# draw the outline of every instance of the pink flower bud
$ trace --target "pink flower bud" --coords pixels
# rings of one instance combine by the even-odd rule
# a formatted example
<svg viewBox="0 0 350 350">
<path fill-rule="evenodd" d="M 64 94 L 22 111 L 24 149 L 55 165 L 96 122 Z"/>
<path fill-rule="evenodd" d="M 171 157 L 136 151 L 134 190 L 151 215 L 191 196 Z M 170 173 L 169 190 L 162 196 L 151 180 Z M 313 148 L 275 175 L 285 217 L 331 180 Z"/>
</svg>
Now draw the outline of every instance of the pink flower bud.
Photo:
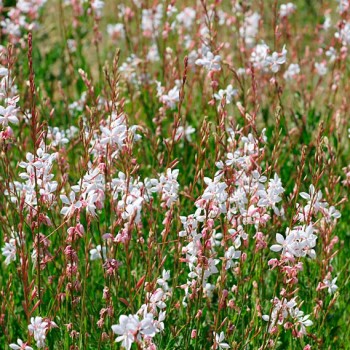
<svg viewBox="0 0 350 350">
<path fill-rule="evenodd" d="M 198 310 L 198 311 L 195 317 L 196 318 L 198 319 L 199 318 L 202 316 L 202 310 Z"/>
</svg>

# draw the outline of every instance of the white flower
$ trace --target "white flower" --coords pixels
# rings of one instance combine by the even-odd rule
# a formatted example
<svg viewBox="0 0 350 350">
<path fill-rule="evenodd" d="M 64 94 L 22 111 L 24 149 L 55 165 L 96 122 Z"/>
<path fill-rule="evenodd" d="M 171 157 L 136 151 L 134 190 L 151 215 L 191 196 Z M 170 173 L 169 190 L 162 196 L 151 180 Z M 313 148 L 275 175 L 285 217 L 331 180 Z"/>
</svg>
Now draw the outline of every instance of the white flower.
<svg viewBox="0 0 350 350">
<path fill-rule="evenodd" d="M 329 208 L 327 212 L 327 213 L 330 218 L 334 217 L 332 218 L 339 219 L 341 217 L 341 213 L 337 210 L 336 210 L 334 206 L 333 206 L 329 207 Z"/>
<path fill-rule="evenodd" d="M 327 31 L 331 28 L 332 24 L 331 18 L 329 14 L 326 14 L 324 20 L 324 22 L 322 26 L 325 31 Z"/>
<path fill-rule="evenodd" d="M 158 4 L 155 8 L 146 9 L 146 8 L 142 10 L 141 28 L 145 36 L 152 37 L 154 37 L 158 35 L 158 30 L 161 24 L 161 23 L 163 16 L 163 6 L 162 4 Z"/>
<path fill-rule="evenodd" d="M 282 213 L 276 206 L 276 204 L 282 200 L 280 195 L 284 192 L 284 188 L 282 187 L 282 183 L 280 179 L 277 174 L 275 174 L 273 179 L 269 180 L 267 192 L 265 189 L 259 190 L 258 189 L 257 194 L 259 197 L 259 201 L 257 205 L 259 207 L 270 207 L 274 210 L 275 214 L 279 216 L 283 214 L 283 210 Z M 265 182 L 267 178 L 263 177 L 260 177 L 260 182 Z"/>
<path fill-rule="evenodd" d="M 193 141 L 192 140 L 191 135 L 197 130 L 191 126 L 187 126 L 184 128 L 183 126 L 179 126 L 176 131 L 175 140 L 185 139 L 189 142 Z"/>
<path fill-rule="evenodd" d="M 322 76 L 326 75 L 328 70 L 325 62 L 317 63 L 316 61 L 315 66 L 315 68 L 318 75 Z"/>
<path fill-rule="evenodd" d="M 209 178 L 204 178 L 204 182 L 205 182 L 207 186 L 202 195 L 202 198 L 206 200 L 211 200 L 215 198 L 217 198 L 220 202 L 224 202 L 225 201 L 227 197 L 227 192 L 224 190 L 229 186 L 224 182 L 220 182 L 216 179 L 214 179 L 214 181 Z"/>
<path fill-rule="evenodd" d="M 236 251 L 234 247 L 232 246 L 230 246 L 225 253 L 225 257 L 226 261 L 225 269 L 227 270 L 233 266 L 234 264 L 233 259 L 239 259 L 241 255 L 241 251 Z"/>
<path fill-rule="evenodd" d="M 96 248 L 90 250 L 90 260 L 95 260 L 102 259 L 102 256 L 105 260 L 106 258 L 106 247 L 101 247 L 101 245 L 97 245 Z"/>
<path fill-rule="evenodd" d="M 4 247 L 0 250 L 2 250 L 2 255 L 6 257 L 5 262 L 6 265 L 9 265 L 11 262 L 16 260 L 16 242 L 14 238 L 11 238 L 8 243 L 6 242 Z"/>
<path fill-rule="evenodd" d="M 279 53 L 277 52 L 273 52 L 272 55 L 267 57 L 266 60 L 266 64 L 269 69 L 274 73 L 276 73 L 280 70 L 280 66 L 286 62 L 286 57 L 287 51 L 285 48 L 285 46 L 283 46 L 283 48 L 281 52 Z"/>
<path fill-rule="evenodd" d="M 124 26 L 122 23 L 118 23 L 116 24 L 111 24 L 107 25 L 107 32 L 109 36 L 113 39 L 120 38 L 124 38 L 125 35 Z"/>
<path fill-rule="evenodd" d="M 119 319 L 119 324 L 115 325 L 112 325 L 112 330 L 115 334 L 120 335 L 116 338 L 116 342 L 122 342 L 122 346 L 127 350 L 131 350 L 130 349 L 135 340 L 140 340 L 142 336 L 154 337 L 156 333 L 157 329 L 154 325 L 153 315 L 149 313 L 145 313 L 143 318 L 140 322 L 138 315 L 128 315 L 130 316 L 121 315 Z"/>
<path fill-rule="evenodd" d="M 350 44 L 350 23 L 347 22 L 346 21 L 339 31 L 335 33 L 335 37 L 341 41 L 342 45 L 346 46 Z"/>
<path fill-rule="evenodd" d="M 297 304 L 294 298 L 288 301 L 284 298 L 283 297 L 280 301 L 276 296 L 273 300 L 273 308 L 271 312 L 271 315 L 264 315 L 262 316 L 263 320 L 269 322 L 269 331 L 270 333 L 276 324 L 281 325 L 285 322 L 284 321 L 288 316 L 288 315 L 293 313 L 293 309 Z"/>
<path fill-rule="evenodd" d="M 170 278 L 170 270 L 163 270 L 161 278 L 157 279 L 157 283 L 164 291 L 168 291 L 169 289 L 168 282 L 167 282 Z"/>
<path fill-rule="evenodd" d="M 165 321 L 166 311 L 160 311 L 158 316 L 158 320 L 156 322 L 155 320 L 155 325 L 157 329 L 158 332 L 164 331 L 164 321 L 163 323 L 164 319 Z"/>
<path fill-rule="evenodd" d="M 208 298 L 212 298 L 214 290 L 215 290 L 215 285 L 209 283 L 205 283 L 205 285 L 203 289 L 204 295 Z"/>
<path fill-rule="evenodd" d="M 0 66 L 0 77 L 3 77 L 8 75 L 8 69 L 4 67 Z"/>
<path fill-rule="evenodd" d="M 337 59 L 338 55 L 338 54 L 335 48 L 331 46 L 325 53 L 326 56 L 329 57 L 329 62 L 331 63 L 333 62 Z"/>
<path fill-rule="evenodd" d="M 266 65 L 266 59 L 268 56 L 269 51 L 269 47 L 264 43 L 266 42 L 261 42 L 261 43 L 255 46 L 251 54 L 250 60 L 253 64 L 254 67 L 258 69 L 263 69 Z"/>
<path fill-rule="evenodd" d="M 238 92 L 235 88 L 234 90 L 231 84 L 229 84 L 225 90 L 221 89 L 220 89 L 218 93 L 214 94 L 214 97 L 215 99 L 220 101 L 225 97 L 226 104 L 230 104 L 232 102 L 234 95 L 235 97 L 238 93 Z"/>
<path fill-rule="evenodd" d="M 26 343 L 22 343 L 24 342 L 20 339 L 17 339 L 17 344 L 13 344 L 13 343 L 9 345 L 10 348 L 14 350 L 33 350 L 33 348 L 29 346 L 26 345 Z"/>
<path fill-rule="evenodd" d="M 323 281 L 323 282 L 326 286 L 327 288 L 328 286 L 328 292 L 329 294 L 333 294 L 338 288 L 337 284 L 336 286 L 337 277 L 336 277 L 332 280 L 325 278 Z"/>
<path fill-rule="evenodd" d="M 69 198 L 65 195 L 60 195 L 60 198 L 63 203 L 67 205 L 68 206 L 63 207 L 60 212 L 63 215 L 68 217 L 72 215 L 75 211 L 76 209 L 80 209 L 82 206 L 82 205 L 81 201 L 75 201 L 75 195 L 74 191 L 71 191 L 69 197 Z"/>
<path fill-rule="evenodd" d="M 122 148 L 125 140 L 127 136 L 127 129 L 125 125 L 121 124 L 118 124 L 114 127 L 109 128 L 101 126 L 100 128 L 102 133 L 101 138 L 101 144 L 106 145 L 104 144 L 116 145 L 120 148 Z"/>
<path fill-rule="evenodd" d="M 300 68 L 298 64 L 292 64 L 294 63 L 290 64 L 288 68 L 283 75 L 284 79 L 289 80 L 291 80 L 296 77 L 295 76 L 299 75 L 300 71 Z"/>
<path fill-rule="evenodd" d="M 38 188 L 40 194 L 41 200 L 50 205 L 55 201 L 56 197 L 53 192 L 57 190 L 58 183 L 51 180 L 54 176 L 51 172 L 54 160 L 56 159 L 56 153 L 50 154 L 46 152 L 46 146 L 42 143 L 35 154 L 27 153 L 26 158 L 27 162 L 21 161 L 19 164 L 20 167 L 25 169 L 25 171 L 19 175 L 25 182 L 21 189 L 20 197 L 25 196 L 25 203 L 26 207 L 32 207 L 37 205 L 37 199 L 36 192 Z"/>
<path fill-rule="evenodd" d="M 93 10 L 94 10 L 97 17 L 101 17 L 103 8 L 104 6 L 104 1 L 100 0 L 91 0 L 91 6 Z"/>
<path fill-rule="evenodd" d="M 46 332 L 48 328 L 48 322 L 43 321 L 42 317 L 32 317 L 31 319 L 31 323 L 28 327 L 29 333 L 33 335 L 36 342 L 38 348 L 42 348 L 45 347 Z"/>
<path fill-rule="evenodd" d="M 147 60 L 151 62 L 157 62 L 161 59 L 160 58 L 157 45 L 155 44 L 154 44 L 149 47 L 149 50 L 147 54 Z"/>
<path fill-rule="evenodd" d="M 212 71 L 217 71 L 221 70 L 220 61 L 221 63 L 221 58 L 219 55 L 215 55 L 210 51 L 209 51 L 201 58 L 196 60 L 195 63 L 197 65 L 202 66 L 208 70 L 209 72 Z"/>
<path fill-rule="evenodd" d="M 349 10 L 350 6 L 349 0 L 337 0 L 338 4 L 338 8 L 337 9 L 340 15 L 341 14 L 342 14 Z"/>
<path fill-rule="evenodd" d="M 160 98 L 161 102 L 165 104 L 168 107 L 172 109 L 174 109 L 179 101 L 180 99 L 180 91 L 178 86 L 176 86 L 170 90 L 167 95 L 162 95 Z"/>
<path fill-rule="evenodd" d="M 228 349 L 231 347 L 226 343 L 224 341 L 225 337 L 224 332 L 221 332 L 220 334 L 213 332 L 213 333 L 215 337 L 215 344 L 214 348 L 217 349 L 217 348 L 221 350 L 222 349 Z"/>
<path fill-rule="evenodd" d="M 186 29 L 190 29 L 191 28 L 196 16 L 196 10 L 191 7 L 187 7 L 182 10 L 176 17 L 177 22 L 183 25 Z"/>
<path fill-rule="evenodd" d="M 291 230 L 288 228 L 286 231 L 286 239 L 279 233 L 276 234 L 276 240 L 278 244 L 272 245 L 269 249 L 276 252 L 282 251 L 282 254 L 287 256 L 302 257 L 308 255 L 312 258 L 315 258 L 316 254 L 314 249 L 313 249 L 316 245 L 317 236 L 313 234 L 314 229 L 312 225 L 307 226 L 297 227 Z"/>
<path fill-rule="evenodd" d="M 48 127 L 48 131 L 47 138 L 50 139 L 51 139 L 51 145 L 54 146 L 62 146 L 68 143 L 69 143 L 69 139 L 66 135 L 66 131 L 62 130 L 61 130 L 57 127 Z"/>
<path fill-rule="evenodd" d="M 149 301 L 149 303 L 154 310 L 156 305 L 159 309 L 163 309 L 167 306 L 166 305 L 163 299 L 164 299 L 165 295 L 164 290 L 163 292 L 162 288 L 159 288 L 153 292 L 150 296 Z"/>
<path fill-rule="evenodd" d="M 256 36 L 257 36 L 259 28 L 259 23 L 261 16 L 256 12 L 253 13 L 249 15 L 248 15 L 244 18 L 244 22 L 242 26 L 240 27 L 239 31 L 240 35 L 245 41 L 245 42 L 248 46 L 252 46 L 254 44 Z"/>
<path fill-rule="evenodd" d="M 288 251 L 293 250 L 288 245 L 289 242 L 279 233 L 277 233 L 276 236 L 276 240 L 278 244 L 272 245 L 269 249 L 275 252 L 278 252 L 282 250 L 285 252 Z"/>
<path fill-rule="evenodd" d="M 17 124 L 19 123 L 19 121 L 16 115 L 18 109 L 17 109 L 16 105 L 12 104 L 7 105 L 6 107 L 0 106 L 0 124 L 4 125 L 2 126 L 6 126 L 10 123 Z"/>
<path fill-rule="evenodd" d="M 280 7 L 280 9 L 279 14 L 281 18 L 285 18 L 290 16 L 291 14 L 295 12 L 296 8 L 296 6 L 292 3 L 288 3 L 286 4 L 282 4 Z"/>
<path fill-rule="evenodd" d="M 300 196 L 308 201 L 309 210 L 315 210 L 316 213 L 321 210 L 327 207 L 327 203 L 321 200 L 323 196 L 320 190 L 316 193 L 315 187 L 311 184 L 309 187 L 309 193 L 303 192 L 300 193 Z"/>
<path fill-rule="evenodd" d="M 312 326 L 313 324 L 314 323 L 310 320 L 309 319 L 310 315 L 304 315 L 304 312 L 300 310 L 297 308 L 293 309 L 290 309 L 289 312 L 291 316 L 294 320 L 295 324 L 300 326 L 299 334 L 304 335 L 306 334 L 306 327 Z"/>
<path fill-rule="evenodd" d="M 135 339 L 134 333 L 136 333 L 138 327 L 139 321 L 137 317 L 138 316 L 134 316 L 130 315 L 129 316 L 121 315 L 119 319 L 119 324 L 117 325 L 112 325 L 112 329 L 115 334 L 120 335 L 116 338 L 115 342 L 122 342 L 122 344 L 121 344 L 126 350 L 130 350 L 131 347 Z"/>
<path fill-rule="evenodd" d="M 161 174 L 159 178 L 159 181 L 156 187 L 158 192 L 162 193 L 162 200 L 165 205 L 169 208 L 170 208 L 171 204 L 175 202 L 178 198 L 179 184 L 177 180 L 178 175 L 180 170 L 176 169 L 167 169 L 166 174 Z"/>
</svg>

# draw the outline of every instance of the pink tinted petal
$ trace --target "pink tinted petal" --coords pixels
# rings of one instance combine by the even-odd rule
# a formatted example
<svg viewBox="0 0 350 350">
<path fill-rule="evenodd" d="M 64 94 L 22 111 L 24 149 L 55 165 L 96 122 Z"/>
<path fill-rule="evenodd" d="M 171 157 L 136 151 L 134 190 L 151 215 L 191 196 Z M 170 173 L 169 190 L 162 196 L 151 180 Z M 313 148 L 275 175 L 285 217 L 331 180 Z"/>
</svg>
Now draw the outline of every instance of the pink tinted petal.
<svg viewBox="0 0 350 350">
<path fill-rule="evenodd" d="M 77 201 L 74 205 L 74 207 L 78 209 L 82 207 L 82 205 L 81 201 Z"/>
<path fill-rule="evenodd" d="M 280 245 L 273 245 L 270 247 L 270 251 L 271 250 L 275 252 L 278 252 L 282 250 L 282 246 Z"/>
<path fill-rule="evenodd" d="M 283 236 L 279 233 L 277 233 L 276 236 L 276 240 L 279 244 L 283 244 L 285 240 Z"/>
<path fill-rule="evenodd" d="M 310 200 L 310 195 L 305 192 L 301 192 L 299 195 L 303 198 L 307 200 Z"/>
</svg>

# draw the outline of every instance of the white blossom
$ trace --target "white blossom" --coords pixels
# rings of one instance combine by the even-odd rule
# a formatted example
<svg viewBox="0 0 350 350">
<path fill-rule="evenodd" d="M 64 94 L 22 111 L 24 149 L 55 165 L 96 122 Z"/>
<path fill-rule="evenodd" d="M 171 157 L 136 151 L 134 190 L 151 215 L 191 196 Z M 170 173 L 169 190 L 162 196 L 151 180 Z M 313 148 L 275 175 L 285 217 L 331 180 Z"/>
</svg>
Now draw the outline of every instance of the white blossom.
<svg viewBox="0 0 350 350">
<path fill-rule="evenodd" d="M 280 5 L 280 9 L 279 14 L 281 18 L 285 18 L 288 17 L 295 12 L 296 8 L 296 7 L 293 3 L 289 2 L 289 3 Z"/>
<path fill-rule="evenodd" d="M 222 70 L 221 69 L 221 64 L 220 66 L 221 58 L 219 55 L 215 55 L 210 51 L 209 51 L 201 58 L 196 60 L 195 63 L 197 65 L 202 66 L 208 70 L 209 72 Z"/>
<path fill-rule="evenodd" d="M 14 350 L 34 350 L 33 348 L 29 346 L 20 339 L 17 339 L 17 344 L 12 343 L 12 344 L 9 345 L 10 348 Z"/>
<path fill-rule="evenodd" d="M 16 260 L 16 240 L 13 238 L 12 238 L 8 241 L 10 242 L 5 242 L 5 245 L 2 249 L 1 247 L 2 253 L 2 255 L 6 257 L 5 262 L 6 265 L 9 265 L 11 262 Z"/>
</svg>

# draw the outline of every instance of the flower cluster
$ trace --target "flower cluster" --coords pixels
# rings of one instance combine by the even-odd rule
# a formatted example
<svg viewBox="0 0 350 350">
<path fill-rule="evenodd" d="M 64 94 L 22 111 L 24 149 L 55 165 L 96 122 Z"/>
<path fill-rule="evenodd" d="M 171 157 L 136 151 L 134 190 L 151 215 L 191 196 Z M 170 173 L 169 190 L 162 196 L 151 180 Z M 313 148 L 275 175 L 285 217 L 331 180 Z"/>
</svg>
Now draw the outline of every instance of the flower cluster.
<svg viewBox="0 0 350 350">
<path fill-rule="evenodd" d="M 297 307 L 297 303 L 295 298 L 288 300 L 285 298 L 280 299 L 275 297 L 273 301 L 273 307 L 270 315 L 264 315 L 263 319 L 268 322 L 269 326 L 269 332 L 272 333 L 277 332 L 277 327 L 283 325 L 285 329 L 293 328 L 293 332 L 296 337 L 300 337 L 306 334 L 306 327 L 312 326 L 313 322 L 309 319 L 310 315 L 306 315 Z"/>
<path fill-rule="evenodd" d="M 37 21 L 40 15 L 40 11 L 45 4 L 47 0 L 19 0 L 16 4 L 8 13 L 8 17 L 1 21 L 1 25 L 3 34 L 7 35 L 10 41 L 14 43 L 19 42 L 22 38 L 21 36 L 23 31 L 34 30 L 38 25 Z"/>
<path fill-rule="evenodd" d="M 7 342 L 11 349 L 109 348 L 114 340 L 122 349 L 193 348 L 198 349 L 289 348 L 296 342 L 307 350 L 314 348 L 346 348 L 344 307 L 349 301 L 346 292 L 347 220 L 350 179 L 349 152 L 349 84 L 350 1 L 295 3 L 286 1 L 269 6 L 263 1 L 155 1 L 69 0 L 57 1 L 57 7 L 46 6 L 46 0 L 0 0 L 0 192 L 5 194 L 0 202 L 1 278 L 0 344 Z M 66 327 L 49 333 L 56 325 L 51 319 Z M 28 338 L 20 333 L 28 327 Z M 339 336 L 332 336 L 335 325 Z"/>
<path fill-rule="evenodd" d="M 28 330 L 31 335 L 33 335 L 34 339 L 36 342 L 37 347 L 40 349 L 45 347 L 46 335 L 48 331 L 52 328 L 57 326 L 54 321 L 49 320 L 45 320 L 41 317 L 36 316 L 38 317 L 33 317 L 31 318 L 31 322 L 28 326 Z"/>
<path fill-rule="evenodd" d="M 281 251 L 281 254 L 289 258 L 298 257 L 304 257 L 308 255 L 309 257 L 314 258 L 316 257 L 316 253 L 314 249 L 312 249 L 316 246 L 316 242 L 317 236 L 313 233 L 314 229 L 312 225 L 307 226 L 297 227 L 291 229 L 287 229 L 285 238 L 279 233 L 276 234 L 276 240 L 278 244 L 272 245 L 270 249 L 275 252 Z"/>
<path fill-rule="evenodd" d="M 274 52 L 271 54 L 269 54 L 270 50 L 268 46 L 263 42 L 255 46 L 252 51 L 250 60 L 254 67 L 265 72 L 269 72 L 276 73 L 280 70 L 281 66 L 286 63 L 286 59 L 287 51 L 285 47 L 283 47 L 281 52 Z"/>
<path fill-rule="evenodd" d="M 164 321 L 166 314 L 164 310 L 166 306 L 165 302 L 171 295 L 171 290 L 167 282 L 170 277 L 169 271 L 163 270 L 162 277 L 157 280 L 158 288 L 152 292 L 147 293 L 146 298 L 146 303 L 142 305 L 136 314 L 132 315 L 121 315 L 119 318 L 119 324 L 112 325 L 113 332 L 118 335 L 115 342 L 121 342 L 122 347 L 128 350 L 130 350 L 133 343 L 136 343 L 144 349 L 156 349 L 156 347 L 152 340 L 156 334 L 164 330 Z"/>
</svg>

